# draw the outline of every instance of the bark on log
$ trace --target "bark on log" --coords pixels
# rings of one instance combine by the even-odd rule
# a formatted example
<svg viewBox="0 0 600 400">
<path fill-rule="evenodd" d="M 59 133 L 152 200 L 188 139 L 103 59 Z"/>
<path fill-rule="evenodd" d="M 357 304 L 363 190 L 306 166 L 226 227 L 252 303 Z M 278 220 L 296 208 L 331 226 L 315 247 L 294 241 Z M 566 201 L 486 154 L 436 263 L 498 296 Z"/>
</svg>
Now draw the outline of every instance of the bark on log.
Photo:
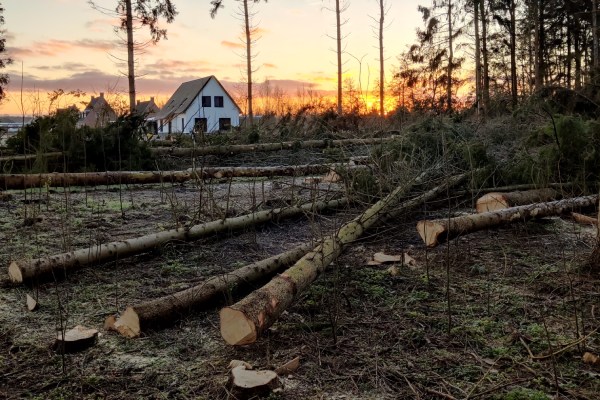
<svg viewBox="0 0 600 400">
<path fill-rule="evenodd" d="M 312 243 L 306 243 L 291 250 L 245 266 L 229 273 L 213 277 L 200 284 L 176 293 L 128 307 L 113 325 L 113 329 L 122 335 L 131 338 L 137 337 L 144 331 L 149 328 L 167 324 L 177 320 L 194 309 L 202 307 L 220 295 L 254 283 L 261 279 L 270 277 L 277 271 L 297 261 L 312 248 Z"/>
<path fill-rule="evenodd" d="M 417 231 L 427 246 L 432 247 L 463 234 L 470 233 L 504 224 L 521 221 L 522 222 L 529 220 L 568 213 L 574 210 L 594 207 L 598 200 L 598 195 L 588 196 L 514 207 L 501 210 L 469 215 L 447 219 L 428 220 L 419 221 L 417 225 Z"/>
<path fill-rule="evenodd" d="M 228 231 L 238 230 L 275 219 L 287 218 L 311 212 L 317 212 L 329 208 L 341 207 L 349 202 L 346 198 L 336 200 L 315 202 L 297 206 L 261 211 L 223 220 L 217 220 L 185 228 L 179 228 L 126 240 L 96 245 L 86 248 L 66 253 L 44 257 L 32 260 L 21 260 L 11 262 L 8 269 L 9 278 L 12 282 L 20 283 L 37 279 L 43 279 L 54 275 L 55 279 L 59 278 L 59 271 L 61 277 L 69 270 L 95 263 L 100 263 L 112 260 L 125 258 L 145 252 L 172 241 L 188 241 L 195 240 L 208 235 Z"/>
<path fill-rule="evenodd" d="M 183 171 L 116 171 L 81 173 L 54 173 L 32 174 L 0 174 L 0 189 L 9 190 L 33 188 L 46 186 L 52 187 L 91 186 L 125 184 L 152 184 L 164 182 L 171 183 L 181 183 L 196 179 L 201 179 L 239 177 L 263 177 L 286 176 L 297 176 L 326 173 L 329 171 L 344 168 L 368 168 L 364 166 L 358 166 L 351 163 L 332 163 L 330 164 L 313 164 L 290 166 L 252 167 L 215 167 Z"/>
<path fill-rule="evenodd" d="M 344 225 L 333 235 L 327 238 L 319 245 L 282 274 L 277 276 L 266 285 L 252 293 L 232 306 L 223 308 L 220 313 L 220 324 L 222 338 L 230 345 L 244 345 L 254 343 L 263 332 L 274 323 L 279 316 L 327 267 L 334 260 L 339 256 L 345 246 L 359 238 L 367 229 L 391 216 L 396 216 L 406 212 L 434 198 L 451 187 L 461 182 L 466 178 L 468 174 L 463 174 L 449 179 L 443 184 L 413 199 L 400 203 L 400 199 L 411 189 L 412 183 L 398 187 L 395 191 L 369 208 L 361 215 Z"/>
<path fill-rule="evenodd" d="M 0 157 L 0 163 L 11 162 L 21 162 L 31 160 L 36 160 L 38 157 L 47 159 L 58 158 L 64 155 L 62 152 L 51 152 L 47 153 L 19 155 L 6 156 Z"/>
<path fill-rule="evenodd" d="M 517 206 L 550 201 L 555 200 L 559 197 L 559 193 L 555 190 L 551 188 L 540 189 L 523 191 L 519 191 L 504 193 L 496 192 L 488 193 L 477 200 L 476 205 L 476 212 L 481 213 L 491 211 L 495 211 Z"/>
<path fill-rule="evenodd" d="M 363 145 L 382 144 L 392 142 L 398 138 L 393 137 L 381 138 L 351 139 L 333 140 L 310 140 L 290 142 L 270 143 L 243 145 L 210 146 L 193 148 L 167 148 L 163 147 L 149 148 L 153 155 L 187 157 L 191 156 L 194 157 L 208 155 L 226 155 L 246 153 L 313 148 L 342 147 L 342 146 Z"/>
</svg>

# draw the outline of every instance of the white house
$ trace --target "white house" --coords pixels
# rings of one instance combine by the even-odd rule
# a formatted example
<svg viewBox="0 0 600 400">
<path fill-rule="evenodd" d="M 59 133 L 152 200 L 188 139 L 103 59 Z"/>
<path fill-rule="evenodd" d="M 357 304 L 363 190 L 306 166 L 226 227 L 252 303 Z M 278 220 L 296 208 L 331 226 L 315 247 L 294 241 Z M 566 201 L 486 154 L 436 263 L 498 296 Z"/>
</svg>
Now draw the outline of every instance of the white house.
<svg viewBox="0 0 600 400">
<path fill-rule="evenodd" d="M 175 92 L 158 113 L 154 115 L 153 119 L 158 122 L 158 135 L 164 135 L 176 133 L 211 132 L 229 130 L 234 126 L 239 126 L 240 109 L 233 99 L 214 76 L 211 76 L 183 83 Z"/>
</svg>

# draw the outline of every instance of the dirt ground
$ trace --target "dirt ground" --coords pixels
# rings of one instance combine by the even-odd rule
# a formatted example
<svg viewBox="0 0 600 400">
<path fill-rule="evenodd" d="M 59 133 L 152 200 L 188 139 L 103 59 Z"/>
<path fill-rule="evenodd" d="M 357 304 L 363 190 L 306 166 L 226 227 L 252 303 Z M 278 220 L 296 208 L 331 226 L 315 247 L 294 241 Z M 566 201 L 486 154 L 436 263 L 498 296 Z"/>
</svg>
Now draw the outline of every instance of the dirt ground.
<svg viewBox="0 0 600 400">
<path fill-rule="evenodd" d="M 233 359 L 243 360 L 260 369 L 270 369 L 300 355 L 301 366 L 292 376 L 282 377 L 283 391 L 271 395 L 272 399 L 600 399 L 600 369 L 581 362 L 584 351 L 600 354 L 600 334 L 596 332 L 600 310 L 599 275 L 582 269 L 595 241 L 595 230 L 557 217 L 471 234 L 434 249 L 425 249 L 414 228 L 417 219 L 447 217 L 447 210 L 427 212 L 421 209 L 402 220 L 390 221 L 349 248 L 278 321 L 257 344 L 240 348 L 228 347 L 219 336 L 218 308 L 201 310 L 164 329 L 144 332 L 141 338 L 131 340 L 101 329 L 105 318 L 138 301 L 173 293 L 204 279 L 291 248 L 310 239 L 324 236 L 358 213 L 358 207 L 272 223 L 227 236 L 213 237 L 194 242 L 170 244 L 150 253 L 72 272 L 64 281 L 37 284 L 32 287 L 11 285 L 4 272 L 0 282 L 0 398 L 73 399 L 234 399 L 227 386 L 228 364 Z M 221 217 L 246 213 L 250 210 L 309 199 L 314 194 L 301 178 L 272 181 L 259 180 L 168 186 L 82 189 L 15 192 L 12 201 L 0 203 L 0 265 L 8 267 L 10 260 L 36 257 Z M 81 324 L 101 330 L 97 345 L 81 353 L 60 355 L 50 349 L 57 330 Z M 391 276 L 387 266 L 366 266 L 375 251 L 393 254 L 409 253 L 416 265 L 397 265 L 399 273 Z M 328 198 L 344 192 L 342 186 L 320 184 L 316 198 Z M 37 298 L 41 306 L 37 312 L 26 311 L 25 294 Z M 468 203 L 451 212 L 468 211 Z"/>
</svg>

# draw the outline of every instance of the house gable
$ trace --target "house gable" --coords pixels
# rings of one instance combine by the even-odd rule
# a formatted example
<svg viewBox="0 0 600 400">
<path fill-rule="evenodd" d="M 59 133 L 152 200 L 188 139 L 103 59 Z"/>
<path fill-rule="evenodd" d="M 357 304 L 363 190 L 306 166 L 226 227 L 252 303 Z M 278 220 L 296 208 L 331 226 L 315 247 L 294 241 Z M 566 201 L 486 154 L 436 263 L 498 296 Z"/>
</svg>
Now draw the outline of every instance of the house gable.
<svg viewBox="0 0 600 400">
<path fill-rule="evenodd" d="M 214 75 L 200 79 L 183 83 L 170 98 L 160 112 L 155 115 L 154 119 L 159 121 L 159 133 L 191 133 L 196 129 L 202 129 L 208 132 L 214 132 L 229 126 L 239 126 L 240 108 Z M 204 97 L 206 101 L 202 102 Z"/>
</svg>

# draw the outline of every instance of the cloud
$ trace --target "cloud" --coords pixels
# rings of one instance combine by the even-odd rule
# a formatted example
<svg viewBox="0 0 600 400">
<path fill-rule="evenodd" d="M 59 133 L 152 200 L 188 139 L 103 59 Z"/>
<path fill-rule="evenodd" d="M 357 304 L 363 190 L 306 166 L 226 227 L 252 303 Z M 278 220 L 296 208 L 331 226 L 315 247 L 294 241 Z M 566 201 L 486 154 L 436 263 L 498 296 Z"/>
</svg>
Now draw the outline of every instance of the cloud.
<svg viewBox="0 0 600 400">
<path fill-rule="evenodd" d="M 233 49 L 245 49 L 246 47 L 243 43 L 239 43 L 223 40 L 225 41 L 221 41 L 221 45 L 224 47 L 230 48 Z"/>
<path fill-rule="evenodd" d="M 67 52 L 84 49 L 88 50 L 106 52 L 122 46 L 119 41 L 113 40 L 105 40 L 81 39 L 72 41 L 53 39 L 45 41 L 36 41 L 25 47 L 7 47 L 7 55 L 17 58 L 31 56 L 41 56 L 52 57 L 60 55 Z"/>
<path fill-rule="evenodd" d="M 269 63 L 265 63 L 262 65 L 266 68 L 274 69 L 278 68 L 275 64 Z"/>
</svg>

